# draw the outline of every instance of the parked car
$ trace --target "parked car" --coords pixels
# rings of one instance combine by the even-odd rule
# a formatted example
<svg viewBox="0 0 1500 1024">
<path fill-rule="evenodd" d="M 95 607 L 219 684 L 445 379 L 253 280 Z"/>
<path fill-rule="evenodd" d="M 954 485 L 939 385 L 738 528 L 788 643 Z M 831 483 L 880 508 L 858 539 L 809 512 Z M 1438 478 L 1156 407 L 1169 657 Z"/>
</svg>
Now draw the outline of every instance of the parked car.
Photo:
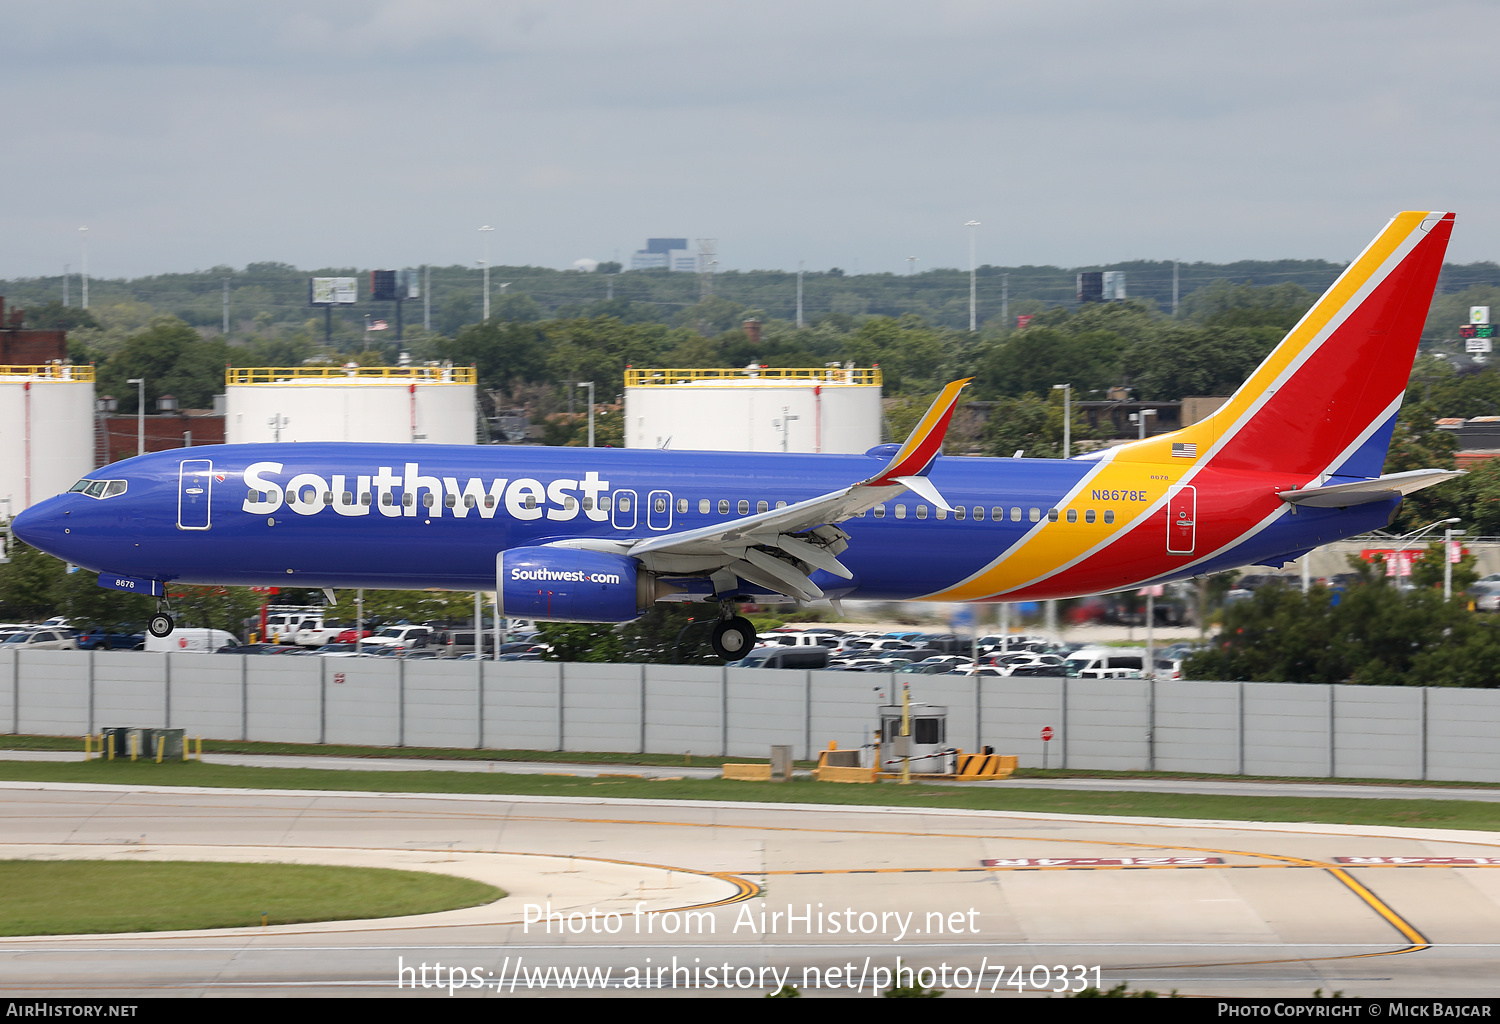
<svg viewBox="0 0 1500 1024">
<path fill-rule="evenodd" d="M 70 650 L 77 649 L 77 644 L 70 631 L 64 629 L 40 628 L 34 630 L 14 633 L 4 641 L 3 649 L 11 651 L 30 650 Z"/>
<path fill-rule="evenodd" d="M 749 668 L 822 669 L 829 666 L 829 649 L 820 645 L 789 647 L 770 645 L 755 648 L 743 658 L 728 663 L 730 667 Z"/>
<path fill-rule="evenodd" d="M 95 629 L 77 635 L 75 639 L 78 649 L 85 650 L 103 649 L 112 650 L 143 650 L 145 643 L 145 633 L 107 632 L 102 629 Z"/>
</svg>

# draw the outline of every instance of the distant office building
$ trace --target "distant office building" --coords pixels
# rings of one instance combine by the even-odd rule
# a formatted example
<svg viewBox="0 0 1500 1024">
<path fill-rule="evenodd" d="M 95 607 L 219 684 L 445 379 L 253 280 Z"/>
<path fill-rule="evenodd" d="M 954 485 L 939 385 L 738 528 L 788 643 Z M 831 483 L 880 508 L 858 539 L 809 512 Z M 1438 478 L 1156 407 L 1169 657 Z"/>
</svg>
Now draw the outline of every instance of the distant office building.
<svg viewBox="0 0 1500 1024">
<path fill-rule="evenodd" d="M 688 250 L 688 240 L 684 238 L 653 238 L 647 240 L 646 248 L 632 253 L 629 269 L 635 270 L 657 268 L 665 268 L 673 271 L 696 272 L 697 268 L 696 254 Z"/>
</svg>

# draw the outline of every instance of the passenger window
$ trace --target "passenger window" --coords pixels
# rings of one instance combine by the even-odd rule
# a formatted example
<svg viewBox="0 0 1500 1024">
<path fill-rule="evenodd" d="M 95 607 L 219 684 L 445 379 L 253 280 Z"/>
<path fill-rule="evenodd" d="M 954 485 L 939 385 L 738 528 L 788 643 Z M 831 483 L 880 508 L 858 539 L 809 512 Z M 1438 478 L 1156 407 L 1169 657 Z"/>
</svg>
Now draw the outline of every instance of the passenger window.
<svg viewBox="0 0 1500 1024">
<path fill-rule="evenodd" d="M 984 518 L 984 509 L 978 505 L 973 508 L 973 517 L 974 521 L 982 521 Z"/>
<path fill-rule="evenodd" d="M 354 495 L 352 492 L 345 491 L 340 493 L 340 504 L 347 506 L 353 505 L 355 500 Z"/>
<path fill-rule="evenodd" d="M 700 499 L 699 504 L 699 514 L 708 514 L 710 511 L 710 501 L 707 499 Z"/>
<path fill-rule="evenodd" d="M 718 502 L 718 510 L 719 514 L 728 514 L 730 510 L 728 499 L 720 499 Z"/>
<path fill-rule="evenodd" d="M 1104 510 L 1104 523 L 1109 524 L 1113 524 L 1115 521 L 1115 514 L 1113 510 Z"/>
<path fill-rule="evenodd" d="M 894 509 L 895 513 L 895 518 L 900 519 L 906 519 L 906 506 L 903 504 L 897 504 Z"/>
<path fill-rule="evenodd" d="M 745 515 L 749 513 L 749 501 L 746 499 L 742 499 L 738 501 L 738 513 L 741 515 Z"/>
<path fill-rule="evenodd" d="M 1033 507 L 1029 509 L 1029 521 L 1034 523 L 1040 521 L 1040 509 Z"/>
<path fill-rule="evenodd" d="M 367 506 L 371 505 L 373 498 L 372 494 L 368 492 L 360 493 L 360 501 L 362 505 Z M 473 502 L 473 498 L 471 497 L 466 500 L 472 506 Z"/>
<path fill-rule="evenodd" d="M 631 505 L 631 498 L 623 496 L 619 499 L 618 508 L 622 513 L 626 513 L 630 511 Z M 534 501 L 534 499 L 527 499 L 530 501 Z M 528 507 L 533 507 L 532 505 L 528 505 Z"/>
<path fill-rule="evenodd" d="M 496 501 L 496 497 L 492 494 L 486 494 L 484 498 L 484 503 L 487 508 L 494 508 Z M 606 501 L 608 499 L 602 499 Z"/>
<path fill-rule="evenodd" d="M 916 508 L 916 518 L 920 520 L 925 520 L 928 516 L 928 510 L 926 505 L 918 505 Z"/>
<path fill-rule="evenodd" d="M 687 499 L 683 498 L 679 498 L 676 502 L 676 513 L 683 514 L 688 512 L 689 503 Z"/>
<path fill-rule="evenodd" d="M 466 495 L 464 498 L 464 503 L 466 508 L 472 508 L 476 507 L 477 503 L 475 496 L 471 495 Z"/>
<path fill-rule="evenodd" d="M 425 507 L 430 508 L 434 507 L 436 503 L 436 496 L 431 492 L 427 492 L 423 497 L 423 503 Z"/>
<path fill-rule="evenodd" d="M 660 513 L 664 513 L 666 510 L 666 499 L 662 497 L 656 497 L 653 503 L 655 512 Z"/>
<path fill-rule="evenodd" d="M 564 503 L 564 511 L 574 511 L 576 507 L 576 499 L 571 496 L 565 498 Z"/>
<path fill-rule="evenodd" d="M 947 517 L 947 509 L 940 507 L 935 509 L 936 518 L 939 520 L 945 520 Z"/>
<path fill-rule="evenodd" d="M 609 497 L 600 497 L 598 505 L 599 509 L 606 512 L 611 511 L 613 502 L 613 499 Z"/>
<path fill-rule="evenodd" d="M 527 494 L 524 506 L 528 510 L 537 508 L 537 500 L 535 494 Z"/>
<path fill-rule="evenodd" d="M 1020 507 L 1012 507 L 1010 511 L 1010 518 L 1012 522 L 1020 522 L 1022 518 L 1022 511 Z"/>
<path fill-rule="evenodd" d="M 954 515 L 956 520 L 962 521 L 966 519 L 966 507 L 960 506 L 954 509 Z"/>
<path fill-rule="evenodd" d="M 757 513 L 764 513 L 768 511 L 769 508 L 768 501 L 762 500 L 757 503 Z"/>
<path fill-rule="evenodd" d="M 1095 522 L 1096 516 L 1095 510 L 1091 509 L 1085 511 L 1085 522 L 1091 524 Z"/>
<path fill-rule="evenodd" d="M 1048 509 L 1047 516 L 1048 522 L 1055 523 L 1059 521 L 1059 512 L 1056 508 Z"/>
<path fill-rule="evenodd" d="M 594 503 L 592 497 L 587 496 L 582 499 L 582 507 L 584 511 L 592 511 Z"/>
<path fill-rule="evenodd" d="M 257 496 L 257 492 L 254 490 L 249 490 L 247 494 L 247 501 L 254 502 L 261 500 Z M 83 487 L 76 485 L 71 489 L 74 491 L 82 491 Z"/>
<path fill-rule="evenodd" d="M 783 500 L 779 500 L 775 503 L 775 507 L 779 509 L 787 506 L 787 502 Z"/>
<path fill-rule="evenodd" d="M 1067 510 L 1067 522 L 1071 524 L 1077 523 L 1078 519 L 1077 510 L 1071 508 Z"/>
<path fill-rule="evenodd" d="M 401 503 L 403 507 L 413 507 L 415 503 L 414 495 L 410 493 L 403 494 Z"/>
<path fill-rule="evenodd" d="M 998 522 L 1003 521 L 1004 517 L 1004 509 L 998 506 L 990 508 L 990 516 L 992 520 Z"/>
<path fill-rule="evenodd" d="M 880 519 L 884 518 L 886 509 L 884 505 L 876 505 L 873 510 L 875 518 Z"/>
<path fill-rule="evenodd" d="M 381 504 L 384 506 L 390 506 L 394 503 L 392 494 L 388 491 L 381 494 Z"/>
</svg>

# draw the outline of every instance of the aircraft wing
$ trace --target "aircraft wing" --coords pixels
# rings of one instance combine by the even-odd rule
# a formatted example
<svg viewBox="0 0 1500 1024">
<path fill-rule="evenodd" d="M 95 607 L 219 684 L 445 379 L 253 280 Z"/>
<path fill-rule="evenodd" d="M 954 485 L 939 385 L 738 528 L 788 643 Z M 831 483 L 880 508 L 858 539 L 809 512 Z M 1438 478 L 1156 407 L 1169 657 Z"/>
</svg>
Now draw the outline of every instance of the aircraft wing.
<svg viewBox="0 0 1500 1024">
<path fill-rule="evenodd" d="M 583 539 L 557 542 L 557 546 L 607 550 L 636 557 L 649 571 L 673 575 L 709 575 L 726 590 L 734 587 L 736 576 L 800 600 L 822 599 L 823 591 L 808 577 L 817 568 L 850 580 L 853 574 L 836 558 L 848 545 L 848 536 L 836 525 L 910 489 L 942 508 L 951 508 L 925 475 L 941 446 L 965 379 L 947 384 L 907 440 L 881 471 L 866 479 L 821 496 L 700 529 L 634 540 L 606 541 Z"/>
</svg>

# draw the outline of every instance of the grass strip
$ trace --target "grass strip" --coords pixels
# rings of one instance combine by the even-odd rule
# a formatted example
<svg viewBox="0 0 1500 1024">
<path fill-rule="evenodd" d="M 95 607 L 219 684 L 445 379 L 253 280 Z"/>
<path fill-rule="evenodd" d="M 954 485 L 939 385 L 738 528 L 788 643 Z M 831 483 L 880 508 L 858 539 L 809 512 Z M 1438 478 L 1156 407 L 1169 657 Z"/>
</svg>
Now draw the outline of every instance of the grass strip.
<svg viewBox="0 0 1500 1024">
<path fill-rule="evenodd" d="M 1132 816 L 1421 827 L 1500 831 L 1500 804 L 1461 800 L 1232 796 L 1138 792 L 1109 792 L 895 784 L 856 785 L 797 780 L 786 784 L 690 779 L 653 780 L 435 771 L 378 773 L 323 769 L 242 767 L 189 762 L 0 762 L 0 779 L 18 781 L 381 792 L 605 797 L 902 806 L 931 809 L 957 808 L 1109 816 Z"/>
<path fill-rule="evenodd" d="M 418 871 L 316 865 L 217 863 L 165 861 L 0 861 L 0 936 L 137 932 L 236 927 L 389 917 L 428 913 L 490 903 L 506 894 L 495 887 L 469 879 Z"/>
</svg>

